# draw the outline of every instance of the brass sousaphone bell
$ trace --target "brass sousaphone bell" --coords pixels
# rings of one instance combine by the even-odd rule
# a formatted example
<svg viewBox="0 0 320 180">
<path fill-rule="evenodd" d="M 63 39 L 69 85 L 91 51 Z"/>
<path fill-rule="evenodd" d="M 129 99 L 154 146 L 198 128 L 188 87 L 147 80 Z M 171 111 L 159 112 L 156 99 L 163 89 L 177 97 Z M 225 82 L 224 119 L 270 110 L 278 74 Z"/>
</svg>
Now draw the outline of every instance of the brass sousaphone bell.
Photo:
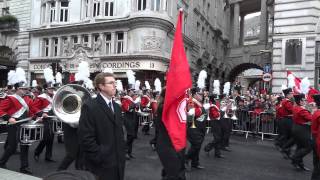
<svg viewBox="0 0 320 180">
<path fill-rule="evenodd" d="M 73 127 L 77 127 L 79 123 L 79 120 L 81 112 L 81 107 L 86 100 L 91 99 L 91 95 L 89 91 L 85 88 L 82 86 L 75 84 L 68 84 L 70 85 L 65 85 L 59 88 L 53 98 L 53 111 L 56 116 L 63 122 Z"/>
</svg>

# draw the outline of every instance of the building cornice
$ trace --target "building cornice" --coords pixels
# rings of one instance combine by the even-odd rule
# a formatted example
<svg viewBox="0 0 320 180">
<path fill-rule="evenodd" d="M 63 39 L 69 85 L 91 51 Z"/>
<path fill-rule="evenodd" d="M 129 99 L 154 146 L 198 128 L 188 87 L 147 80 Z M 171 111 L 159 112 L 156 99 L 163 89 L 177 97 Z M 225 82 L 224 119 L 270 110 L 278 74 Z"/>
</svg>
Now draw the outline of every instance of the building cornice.
<svg viewBox="0 0 320 180">
<path fill-rule="evenodd" d="M 111 29 L 128 28 L 132 29 L 142 27 L 152 27 L 162 29 L 168 32 L 171 31 L 174 26 L 173 23 L 168 20 L 160 18 L 152 17 L 134 17 L 132 18 L 125 18 L 113 20 L 105 21 L 101 21 L 93 23 L 70 24 L 70 25 L 57 26 L 48 28 L 39 28 L 29 29 L 30 34 L 37 36 L 39 36 L 51 34 L 63 34 L 77 32 L 86 32 L 94 30 L 102 30 Z"/>
</svg>

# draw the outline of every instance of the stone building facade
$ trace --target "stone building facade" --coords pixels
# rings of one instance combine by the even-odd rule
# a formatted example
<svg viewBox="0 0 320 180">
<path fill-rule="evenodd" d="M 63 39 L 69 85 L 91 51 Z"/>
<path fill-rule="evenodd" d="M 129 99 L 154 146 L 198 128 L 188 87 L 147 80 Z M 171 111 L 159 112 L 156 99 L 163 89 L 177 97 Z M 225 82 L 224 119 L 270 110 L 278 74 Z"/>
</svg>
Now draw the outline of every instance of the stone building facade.
<svg viewBox="0 0 320 180">
<path fill-rule="evenodd" d="M 197 73 L 202 69 L 206 69 L 209 73 L 208 84 L 214 80 L 221 78 L 222 74 L 213 72 L 214 66 L 225 59 L 229 38 L 229 21 L 230 13 L 227 9 L 225 1 L 217 1 L 203 0 L 199 1 L 183 0 L 78 0 L 27 0 L 19 3 L 19 7 L 23 6 L 23 12 L 14 10 L 10 7 L 19 0 L 6 0 L 10 9 L 10 13 L 17 16 L 20 23 L 19 35 L 15 37 L 19 41 L 18 49 L 17 66 L 23 67 L 29 74 L 29 81 L 36 79 L 41 83 L 43 79 L 43 69 L 53 65 L 61 67 L 66 77 L 75 72 L 80 61 L 87 61 L 90 65 L 90 70 L 93 76 L 107 67 L 112 68 L 118 79 L 126 78 L 125 71 L 131 69 L 136 72 L 137 79 L 153 81 L 157 76 L 164 80 L 164 75 L 167 69 L 170 56 L 177 15 L 180 8 L 184 9 L 183 29 L 185 44 L 185 48 L 194 79 L 197 80 Z"/>
<path fill-rule="evenodd" d="M 291 70 L 297 77 L 301 78 L 308 77 L 312 85 L 319 88 L 319 44 L 319 28 L 320 6 L 320 1 L 316 0 L 275 0 L 274 9 L 275 13 L 274 18 L 274 27 L 273 42 L 272 63 L 273 71 L 272 92 L 281 92 L 281 85 L 287 83 L 287 77 L 286 70 Z"/>
</svg>

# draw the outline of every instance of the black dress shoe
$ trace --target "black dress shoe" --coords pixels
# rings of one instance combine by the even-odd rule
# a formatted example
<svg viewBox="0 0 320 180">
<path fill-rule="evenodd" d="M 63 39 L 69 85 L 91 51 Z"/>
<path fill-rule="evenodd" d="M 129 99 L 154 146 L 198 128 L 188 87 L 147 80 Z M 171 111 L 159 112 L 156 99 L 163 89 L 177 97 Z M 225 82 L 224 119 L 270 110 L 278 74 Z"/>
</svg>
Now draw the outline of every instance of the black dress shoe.
<svg viewBox="0 0 320 180">
<path fill-rule="evenodd" d="M 198 170 L 202 169 L 206 168 L 200 165 L 192 165 L 192 168 L 196 169 L 200 169 Z"/>
<path fill-rule="evenodd" d="M 309 171 L 311 170 L 303 165 L 305 164 L 298 164 L 298 166 L 301 170 L 305 171 Z"/>
<path fill-rule="evenodd" d="M 29 170 L 31 169 L 27 167 L 25 168 L 20 168 L 20 172 L 26 174 L 32 175 L 33 174 L 31 170 Z"/>
<path fill-rule="evenodd" d="M 215 155 L 215 158 L 225 158 L 225 156 L 221 155 Z"/>
<path fill-rule="evenodd" d="M 45 158 L 45 161 L 51 163 L 55 163 L 56 161 L 52 159 L 48 158 Z"/>
<path fill-rule="evenodd" d="M 129 154 L 127 155 L 131 158 L 129 159 L 135 159 L 135 156 L 131 155 L 133 154 Z"/>
<path fill-rule="evenodd" d="M 39 160 L 39 155 L 34 154 L 34 156 L 33 156 L 35 161 L 38 162 Z"/>
</svg>

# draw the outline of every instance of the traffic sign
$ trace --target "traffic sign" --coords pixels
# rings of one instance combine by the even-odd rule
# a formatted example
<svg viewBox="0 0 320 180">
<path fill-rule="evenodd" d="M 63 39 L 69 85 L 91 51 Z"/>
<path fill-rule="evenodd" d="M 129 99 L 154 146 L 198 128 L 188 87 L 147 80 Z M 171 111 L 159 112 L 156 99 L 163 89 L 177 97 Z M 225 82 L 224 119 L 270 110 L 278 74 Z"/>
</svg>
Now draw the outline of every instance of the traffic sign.
<svg viewBox="0 0 320 180">
<path fill-rule="evenodd" d="M 267 82 L 271 81 L 272 77 L 273 76 L 269 73 L 264 73 L 262 77 L 262 80 L 266 82 Z"/>
<path fill-rule="evenodd" d="M 263 69 L 264 73 L 271 73 L 271 65 L 269 64 L 265 64 Z"/>
</svg>

